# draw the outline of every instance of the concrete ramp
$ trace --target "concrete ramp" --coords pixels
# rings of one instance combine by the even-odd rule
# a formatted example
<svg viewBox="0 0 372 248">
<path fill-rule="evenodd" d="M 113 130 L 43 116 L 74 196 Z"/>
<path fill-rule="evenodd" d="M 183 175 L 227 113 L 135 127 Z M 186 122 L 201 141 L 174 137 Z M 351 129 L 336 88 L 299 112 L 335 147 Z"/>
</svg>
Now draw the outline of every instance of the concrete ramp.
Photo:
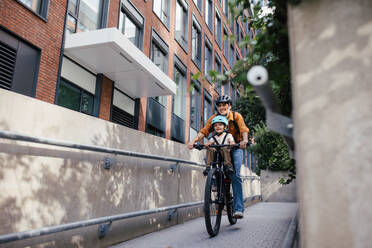
<svg viewBox="0 0 372 248">
<path fill-rule="evenodd" d="M 227 216 L 223 215 L 219 235 L 211 239 L 205 229 L 204 218 L 198 218 L 179 225 L 168 228 L 158 232 L 152 233 L 111 247 L 114 248 L 183 248 L 195 247 L 202 248 L 218 247 L 239 248 L 245 247 L 254 248 L 262 248 L 291 247 L 294 236 L 298 203 L 262 202 L 246 208 L 244 219 L 238 221 L 236 225 L 231 226 L 227 220 Z"/>
</svg>

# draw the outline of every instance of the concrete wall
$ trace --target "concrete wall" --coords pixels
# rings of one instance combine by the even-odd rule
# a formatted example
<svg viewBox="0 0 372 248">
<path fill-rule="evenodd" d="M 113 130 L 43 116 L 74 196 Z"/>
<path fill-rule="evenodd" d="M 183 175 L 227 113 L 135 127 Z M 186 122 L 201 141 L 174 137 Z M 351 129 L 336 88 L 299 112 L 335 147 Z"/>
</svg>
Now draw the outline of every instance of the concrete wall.
<svg viewBox="0 0 372 248">
<path fill-rule="evenodd" d="M 263 201 L 276 202 L 297 202 L 296 185 L 296 180 L 293 180 L 290 184 L 286 185 L 282 185 L 278 182 L 280 178 L 286 178 L 289 172 L 280 172 L 265 170 L 261 170 L 261 189 Z"/>
<path fill-rule="evenodd" d="M 175 172 L 170 172 L 170 162 L 104 154 L 30 143 L 0 139 L 0 224 L 0 234 L 5 234 L 117 214 L 203 200 L 204 190 L 204 179 L 201 167 L 180 164 Z M 184 145 L 121 126 L 64 108 L 21 95 L 0 89 L 0 129 L 36 136 L 68 141 L 83 144 L 101 146 L 164 156 L 174 157 L 201 162 L 205 153 L 197 151 L 189 151 Z M 167 221 L 167 212 L 163 213 L 114 222 L 110 231 L 106 237 L 100 240 L 97 236 L 98 225 L 7 244 L 0 247 L 22 247 L 30 245 L 34 247 L 104 247 L 136 236 L 179 223 L 202 214 L 201 208 L 186 208 L 178 211 L 175 219 Z M 260 194 L 258 181 L 248 181 L 244 183 L 245 196 Z M 110 170 L 103 169 L 105 156 L 115 161 Z"/>
<path fill-rule="evenodd" d="M 300 205 L 300 219 L 301 247 L 372 247 L 372 206 L 372 155 L 371 151 L 372 137 L 372 1 L 368 0 L 349 1 L 345 0 L 321 0 L 307 1 L 303 0 L 297 5 L 289 7 L 289 19 L 294 105 L 294 120 L 296 148 L 298 194 Z"/>
</svg>

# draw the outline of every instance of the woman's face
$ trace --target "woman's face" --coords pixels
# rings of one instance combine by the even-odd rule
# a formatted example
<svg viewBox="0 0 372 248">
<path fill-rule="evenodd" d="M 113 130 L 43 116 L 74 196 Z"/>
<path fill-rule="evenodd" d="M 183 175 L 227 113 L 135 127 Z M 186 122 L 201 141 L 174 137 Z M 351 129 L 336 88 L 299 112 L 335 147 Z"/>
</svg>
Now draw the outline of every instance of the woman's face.
<svg viewBox="0 0 372 248">
<path fill-rule="evenodd" d="M 230 108 L 231 110 L 231 105 L 227 103 L 218 103 L 217 105 L 217 109 L 220 115 L 222 115 L 226 116 L 229 112 Z"/>
</svg>

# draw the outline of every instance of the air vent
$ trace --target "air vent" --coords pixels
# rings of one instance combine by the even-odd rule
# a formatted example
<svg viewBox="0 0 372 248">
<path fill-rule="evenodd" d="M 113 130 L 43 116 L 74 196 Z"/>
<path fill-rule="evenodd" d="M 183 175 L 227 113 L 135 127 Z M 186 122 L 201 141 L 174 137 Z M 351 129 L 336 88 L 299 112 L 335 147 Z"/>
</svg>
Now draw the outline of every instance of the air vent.
<svg viewBox="0 0 372 248">
<path fill-rule="evenodd" d="M 12 48 L 4 43 L 0 42 L 0 88 L 1 88 L 9 90 L 12 88 L 12 84 L 15 65 L 16 57 L 16 50 Z"/>
<path fill-rule="evenodd" d="M 127 127 L 134 128 L 134 116 L 133 116 L 125 111 L 115 106 L 113 106 L 112 113 L 112 122 L 122 125 Z"/>
</svg>

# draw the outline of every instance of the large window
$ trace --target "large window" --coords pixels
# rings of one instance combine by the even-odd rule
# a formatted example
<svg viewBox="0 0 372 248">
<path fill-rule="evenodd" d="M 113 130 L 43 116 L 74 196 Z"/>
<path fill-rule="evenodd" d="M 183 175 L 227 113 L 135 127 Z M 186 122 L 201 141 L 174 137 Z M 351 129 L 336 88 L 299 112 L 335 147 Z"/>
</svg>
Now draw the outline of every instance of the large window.
<svg viewBox="0 0 372 248">
<path fill-rule="evenodd" d="M 233 105 L 235 103 L 236 97 L 235 98 L 236 94 L 235 96 L 236 92 L 236 89 L 234 85 L 233 84 L 232 82 L 231 87 L 231 98 Z"/>
<path fill-rule="evenodd" d="M 102 19 L 103 21 L 102 14 L 103 4 L 104 0 L 69 0 L 68 13 L 66 28 L 69 33 L 83 32 L 97 29 L 103 26 Z"/>
<path fill-rule="evenodd" d="M 222 37 L 221 33 L 222 29 L 221 18 L 220 14 L 217 8 L 216 7 L 215 20 L 215 40 L 216 40 L 218 45 L 220 46 L 218 47 L 221 47 L 221 43 Z"/>
<path fill-rule="evenodd" d="M 223 34 L 225 38 L 224 37 L 223 43 L 223 52 L 224 56 L 226 59 L 227 60 L 228 60 L 229 44 L 228 32 L 226 27 L 224 25 L 223 30 Z"/>
<path fill-rule="evenodd" d="M 205 0 L 205 22 L 209 28 L 211 31 L 213 27 L 213 1 L 211 0 Z"/>
<path fill-rule="evenodd" d="M 187 26 L 188 28 L 188 6 L 185 0 L 177 0 L 176 3 L 176 10 L 175 19 L 176 17 L 175 24 L 175 38 L 181 46 L 185 50 L 187 51 L 188 37 Z"/>
<path fill-rule="evenodd" d="M 69 82 L 62 78 L 59 85 L 58 94 L 58 105 L 77 111 L 85 113 L 93 116 L 93 108 L 94 96 L 90 93 L 79 87 Z"/>
<path fill-rule="evenodd" d="M 222 72 L 221 67 L 221 60 L 218 54 L 216 53 L 218 52 L 215 52 L 215 56 L 214 71 L 219 72 L 217 73 L 221 73 Z M 221 84 L 220 82 L 216 82 L 215 87 L 217 92 L 221 95 Z"/>
<path fill-rule="evenodd" d="M 170 19 L 170 0 L 154 0 L 153 3 L 153 10 L 156 14 L 161 20 L 166 27 L 169 27 Z"/>
<path fill-rule="evenodd" d="M 47 17 L 49 4 L 49 0 L 16 0 L 21 3 L 28 8 L 44 19 L 48 18 Z"/>
<path fill-rule="evenodd" d="M 233 67 L 234 63 L 235 55 L 234 46 L 232 43 L 230 46 L 230 67 Z"/>
<path fill-rule="evenodd" d="M 235 36 L 238 44 L 240 41 L 240 27 L 238 22 L 236 20 L 236 29 L 235 32 L 236 30 Z"/>
<path fill-rule="evenodd" d="M 66 57 L 64 57 L 62 63 L 61 75 L 61 79 L 59 85 L 57 97 L 57 104 L 64 107 L 91 115 L 96 115 L 99 113 L 94 113 L 94 104 L 98 102 L 95 98 L 96 85 L 97 77 L 93 74 Z"/>
<path fill-rule="evenodd" d="M 155 64 L 157 66 L 165 73 L 167 74 L 168 72 L 168 46 L 154 30 L 152 30 L 152 36 L 151 49 L 150 58 Z M 153 98 L 156 100 L 160 103 L 165 106 L 166 104 L 166 96 L 160 96 Z"/>
<path fill-rule="evenodd" d="M 205 89 L 204 92 L 204 106 L 203 117 L 204 125 L 206 124 L 209 118 L 212 114 L 213 113 L 212 102 L 212 97 Z"/>
<path fill-rule="evenodd" d="M 202 8 L 202 0 L 193 0 L 193 1 L 197 7 L 200 12 L 201 12 Z"/>
<path fill-rule="evenodd" d="M 122 2 L 122 4 L 119 23 L 119 30 L 134 44 L 140 49 L 142 49 L 143 36 L 144 18 L 131 3 L 127 0 Z"/>
<path fill-rule="evenodd" d="M 192 80 L 191 83 L 190 102 L 190 127 L 192 127 L 197 133 L 200 129 L 201 113 L 201 86 L 200 82 Z"/>
<path fill-rule="evenodd" d="M 228 17 L 228 12 L 229 8 L 228 3 L 229 0 L 223 0 L 223 11 L 225 16 Z"/>
<path fill-rule="evenodd" d="M 227 80 L 227 81 L 223 86 L 223 95 L 229 95 L 229 80 Z M 223 67 L 223 73 L 225 74 L 227 71 L 227 69 L 224 65 Z"/>
<path fill-rule="evenodd" d="M 176 94 L 173 98 L 173 113 L 177 115 L 179 117 L 183 119 L 185 119 L 186 94 L 186 68 L 178 58 L 177 57 L 177 62 L 175 63 L 174 74 L 174 80 L 176 84 L 177 88 L 176 89 Z"/>
<path fill-rule="evenodd" d="M 193 15 L 192 32 L 192 47 L 191 56 L 194 63 L 200 68 L 201 64 L 201 27 L 194 16 Z"/>
<path fill-rule="evenodd" d="M 213 70 L 212 65 L 213 67 L 213 63 L 212 56 L 213 56 L 212 49 L 212 45 L 206 35 L 205 38 L 205 44 L 204 61 L 204 74 L 206 78 L 210 81 L 211 81 L 210 74 L 209 76 L 209 71 Z"/>
<path fill-rule="evenodd" d="M 171 139 L 178 142 L 185 143 L 185 135 L 186 103 L 186 76 L 187 68 L 176 55 L 174 57 L 175 61 L 174 76 L 174 80 L 177 86 L 176 90 L 176 94 L 173 98 L 173 111 L 171 129 Z"/>
</svg>

